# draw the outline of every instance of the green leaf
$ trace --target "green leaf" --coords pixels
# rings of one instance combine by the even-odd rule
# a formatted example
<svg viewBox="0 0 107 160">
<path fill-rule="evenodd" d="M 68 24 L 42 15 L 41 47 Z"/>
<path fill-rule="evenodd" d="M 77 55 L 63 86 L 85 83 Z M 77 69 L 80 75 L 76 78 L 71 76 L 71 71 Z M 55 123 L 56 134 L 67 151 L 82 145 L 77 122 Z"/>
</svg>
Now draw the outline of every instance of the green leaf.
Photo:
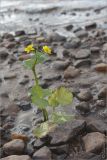
<svg viewBox="0 0 107 160">
<path fill-rule="evenodd" d="M 35 59 L 29 59 L 24 61 L 24 66 L 28 69 L 32 69 L 35 63 Z"/>
<path fill-rule="evenodd" d="M 38 106 L 38 108 L 43 109 L 47 107 L 49 105 L 47 100 L 42 98 L 40 98 L 37 96 L 31 96 L 32 103 Z"/>
<path fill-rule="evenodd" d="M 45 122 L 41 124 L 40 125 L 40 126 L 35 129 L 34 132 L 34 133 L 37 138 L 41 138 L 45 136 L 56 127 L 56 124 L 54 124 L 49 122 Z"/>
<path fill-rule="evenodd" d="M 36 54 L 37 64 L 42 63 L 47 59 L 47 57 L 44 53 L 40 52 L 37 51 Z"/>
<path fill-rule="evenodd" d="M 53 107 L 57 107 L 59 105 L 63 105 L 61 106 L 67 105 L 71 103 L 73 99 L 73 96 L 71 92 L 67 89 L 63 87 L 61 87 L 59 88 L 54 91 L 53 92 L 49 98 L 48 99 L 49 105 Z"/>
<path fill-rule="evenodd" d="M 73 96 L 71 92 L 67 89 L 63 87 L 61 87 L 57 89 L 57 99 L 58 103 L 62 105 L 62 106 L 67 105 L 68 105 L 72 102 L 73 98 Z"/>
<path fill-rule="evenodd" d="M 74 116 L 72 115 L 73 116 L 69 115 L 65 114 L 67 113 L 56 112 L 58 113 L 54 112 L 52 115 L 52 122 L 58 124 L 64 123 L 73 119 L 74 119 Z"/>
</svg>

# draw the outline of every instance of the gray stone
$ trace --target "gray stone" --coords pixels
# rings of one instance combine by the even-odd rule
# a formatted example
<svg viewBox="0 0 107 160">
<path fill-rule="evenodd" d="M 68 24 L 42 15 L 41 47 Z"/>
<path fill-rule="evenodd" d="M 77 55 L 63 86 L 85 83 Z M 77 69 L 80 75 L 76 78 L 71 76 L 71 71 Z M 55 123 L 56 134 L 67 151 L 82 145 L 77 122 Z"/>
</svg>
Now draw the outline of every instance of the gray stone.
<svg viewBox="0 0 107 160">
<path fill-rule="evenodd" d="M 19 156 L 15 155 L 13 155 L 0 159 L 1 160 L 31 160 L 31 158 L 27 155 L 23 155 Z"/>
<path fill-rule="evenodd" d="M 61 75 L 57 73 L 50 73 L 52 72 L 48 73 L 47 74 L 43 76 L 43 80 L 52 81 L 53 80 L 57 80 L 61 79 Z"/>
<path fill-rule="evenodd" d="M 33 154 L 33 159 L 36 160 L 52 160 L 51 156 L 51 152 L 48 147 L 45 146 L 43 147 L 37 151 Z"/>
<path fill-rule="evenodd" d="M 91 59 L 84 59 L 82 60 L 77 60 L 74 64 L 74 66 L 78 68 L 78 67 L 82 67 L 87 66 L 89 67 L 91 64 Z"/>
<path fill-rule="evenodd" d="M 106 42 L 103 46 L 102 50 L 105 52 L 107 52 L 107 44 Z"/>
<path fill-rule="evenodd" d="M 7 59 L 8 55 L 9 55 L 7 51 L 5 49 L 1 49 L 0 52 L 0 59 L 3 60 Z"/>
<path fill-rule="evenodd" d="M 54 61 L 52 64 L 52 68 L 53 68 L 57 70 L 63 70 L 67 68 L 70 63 L 67 59 L 66 61 L 61 61 L 57 60 L 58 61 Z"/>
<path fill-rule="evenodd" d="M 53 41 L 58 42 L 63 41 L 67 40 L 65 39 L 67 38 L 57 33 L 53 33 L 55 32 L 48 34 L 48 36 L 47 36 L 49 41 Z"/>
<path fill-rule="evenodd" d="M 74 25 L 70 24 L 68 25 L 64 28 L 68 31 L 72 30 L 73 26 Z"/>
<path fill-rule="evenodd" d="M 75 120 L 71 122 L 66 122 L 65 124 L 61 124 L 56 127 L 54 131 L 50 132 L 48 136 L 52 138 L 51 139 L 50 145 L 53 146 L 64 144 L 79 134 L 79 132 L 80 132 L 84 129 L 85 125 L 85 121 L 83 120 Z"/>
<path fill-rule="evenodd" d="M 103 99 L 107 97 L 107 87 L 104 87 L 100 89 L 98 94 L 98 98 L 101 99 Z"/>
<path fill-rule="evenodd" d="M 75 33 L 77 37 L 82 38 L 87 37 L 88 36 L 88 32 L 84 30 L 81 30 Z"/>
<path fill-rule="evenodd" d="M 68 42 L 64 43 L 64 48 L 68 49 L 75 48 L 76 48 L 80 46 L 81 42 L 79 38 L 73 38 L 71 42 Z"/>
<path fill-rule="evenodd" d="M 77 106 L 76 104 L 76 109 L 79 111 L 81 111 L 79 112 L 85 114 L 90 112 L 90 110 L 89 103 L 85 102 L 80 102 Z"/>
<path fill-rule="evenodd" d="M 58 155 L 62 154 L 66 154 L 64 153 L 68 154 L 69 150 L 69 144 L 63 144 L 65 145 L 55 146 L 50 147 L 50 149 L 52 152 L 53 153 Z"/>
<path fill-rule="evenodd" d="M 91 132 L 93 133 L 88 133 L 87 135 L 83 137 L 84 147 L 85 145 L 85 151 L 88 152 L 97 153 L 101 152 L 101 151 L 105 144 L 106 140 L 105 138 L 106 138 L 104 134 L 97 132 Z"/>
<path fill-rule="evenodd" d="M 92 99 L 93 97 L 90 91 L 84 90 L 82 90 L 77 96 L 78 99 L 82 101 L 88 101 Z"/>
<path fill-rule="evenodd" d="M 81 49 L 78 51 L 77 52 L 74 56 L 76 59 L 80 59 L 89 58 L 90 56 L 90 50 L 86 49 Z"/>
<path fill-rule="evenodd" d="M 5 144 L 4 143 L 3 149 L 6 155 L 18 155 L 23 154 L 25 145 L 23 141 L 24 140 L 16 139 L 14 140 L 13 140 Z"/>
<path fill-rule="evenodd" d="M 34 148 L 39 149 L 45 145 L 45 142 L 39 139 L 37 139 L 34 144 L 34 146 L 33 144 Z"/>
</svg>

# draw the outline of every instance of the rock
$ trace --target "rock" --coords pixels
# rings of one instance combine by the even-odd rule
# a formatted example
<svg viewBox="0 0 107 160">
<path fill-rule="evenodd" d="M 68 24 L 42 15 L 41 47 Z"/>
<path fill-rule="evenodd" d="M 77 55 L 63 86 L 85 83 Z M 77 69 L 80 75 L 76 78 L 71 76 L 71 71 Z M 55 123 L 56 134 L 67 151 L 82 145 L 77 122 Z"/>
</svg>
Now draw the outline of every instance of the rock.
<svg viewBox="0 0 107 160">
<path fill-rule="evenodd" d="M 46 42 L 46 39 L 43 37 L 37 37 L 36 40 L 38 43 Z"/>
<path fill-rule="evenodd" d="M 81 155 L 77 156 L 79 157 L 79 160 L 102 160 L 102 155 L 97 155 L 93 153 L 89 152 L 85 153 L 87 152 L 83 152 L 79 154 Z"/>
<path fill-rule="evenodd" d="M 106 102 L 103 100 L 97 100 L 96 103 L 96 107 L 100 107 L 101 108 L 106 107 Z"/>
<path fill-rule="evenodd" d="M 25 152 L 27 155 L 32 156 L 34 152 L 34 149 L 32 145 L 28 143 L 26 147 Z"/>
<path fill-rule="evenodd" d="M 15 36 L 21 36 L 26 34 L 24 30 L 20 30 L 15 32 Z"/>
<path fill-rule="evenodd" d="M 89 59 L 85 59 L 81 60 L 77 60 L 74 64 L 74 66 L 78 68 L 79 67 L 89 66 L 88 67 L 91 65 L 91 60 Z"/>
<path fill-rule="evenodd" d="M 87 121 L 87 131 L 90 132 L 99 132 L 105 134 L 107 131 L 107 124 L 102 121 L 102 120 L 97 119 L 93 118 L 95 119 L 90 118 L 92 119 L 89 118 Z"/>
<path fill-rule="evenodd" d="M 103 46 L 102 50 L 105 52 L 107 52 L 107 44 L 106 42 Z"/>
<path fill-rule="evenodd" d="M 96 54 L 96 55 L 100 53 L 100 48 L 98 47 L 91 47 L 90 49 L 92 54 Z"/>
<path fill-rule="evenodd" d="M 85 125 L 85 121 L 83 120 L 75 120 L 71 122 L 67 122 L 63 124 L 58 125 L 54 130 L 55 131 L 50 132 L 48 136 L 52 138 L 51 139 L 50 145 L 53 146 L 61 145 L 66 143 L 76 136 L 84 129 Z"/>
<path fill-rule="evenodd" d="M 87 135 L 83 137 L 84 147 L 85 145 L 85 151 L 88 152 L 97 153 L 101 152 L 101 151 L 104 146 L 106 141 L 105 136 L 104 134 L 97 132 L 91 132 L 93 133 L 88 133 Z"/>
<path fill-rule="evenodd" d="M 29 82 L 29 78 L 22 78 L 19 82 L 19 84 L 24 85 L 28 84 Z"/>
<path fill-rule="evenodd" d="M 99 72 L 107 72 L 107 64 L 105 63 L 100 63 L 95 66 L 95 70 Z"/>
<path fill-rule="evenodd" d="M 75 33 L 77 37 L 82 38 L 84 38 L 88 36 L 88 32 L 84 30 L 79 30 L 81 31 L 78 31 Z"/>
<path fill-rule="evenodd" d="M 30 102 L 25 101 L 21 101 L 17 103 L 17 104 L 21 110 L 26 111 L 31 109 L 32 107 Z"/>
<path fill-rule="evenodd" d="M 18 155 L 23 154 L 25 145 L 23 141 L 24 140 L 16 139 L 14 140 L 13 140 L 5 144 L 4 143 L 3 149 L 6 155 L 16 155 L 14 154 Z"/>
<path fill-rule="evenodd" d="M 9 54 L 8 53 L 5 49 L 1 49 L 0 52 L 0 59 L 2 60 L 6 60 Z"/>
<path fill-rule="evenodd" d="M 45 146 L 43 147 L 37 151 L 33 154 L 33 159 L 36 160 L 52 160 L 51 156 L 51 152 L 48 147 Z"/>
<path fill-rule="evenodd" d="M 43 76 L 43 80 L 51 81 L 56 80 L 57 80 L 61 79 L 61 75 L 57 73 L 50 73 L 52 72 L 48 73 Z"/>
<path fill-rule="evenodd" d="M 6 73 L 8 74 L 4 75 L 4 79 L 7 80 L 13 79 L 17 77 L 17 74 L 15 73 Z"/>
<path fill-rule="evenodd" d="M 90 50 L 86 49 L 81 49 L 78 51 L 77 52 L 74 56 L 76 59 L 80 59 L 89 58 L 90 56 Z"/>
<path fill-rule="evenodd" d="M 9 33 L 5 33 L 3 36 L 3 38 L 9 40 L 9 41 L 13 41 L 14 40 L 14 36 L 13 35 Z"/>
<path fill-rule="evenodd" d="M 66 154 L 64 153 L 68 154 L 69 150 L 69 145 L 68 144 L 64 144 L 66 145 L 54 146 L 50 147 L 50 149 L 52 152 L 53 153 L 58 155 L 62 154 Z"/>
<path fill-rule="evenodd" d="M 81 42 L 79 38 L 73 38 L 71 42 L 68 42 L 64 43 L 64 48 L 67 49 L 76 48 L 80 46 Z"/>
<path fill-rule="evenodd" d="M 11 133 L 11 136 L 12 140 L 17 139 L 23 140 L 23 141 L 27 142 L 29 138 L 27 138 L 29 137 L 23 134 L 15 133 Z"/>
<path fill-rule="evenodd" d="M 85 114 L 90 112 L 90 110 L 89 103 L 85 102 L 80 102 L 77 106 L 76 104 L 76 109 L 82 113 Z"/>
<path fill-rule="evenodd" d="M 73 26 L 71 23 L 70 25 L 68 25 L 64 28 L 68 31 L 72 30 Z"/>
<path fill-rule="evenodd" d="M 9 42 L 7 43 L 6 43 L 5 47 L 8 49 L 12 49 L 16 46 L 16 42 Z"/>
<path fill-rule="evenodd" d="M 78 99 L 82 101 L 88 101 L 92 99 L 93 97 L 90 91 L 84 90 L 82 90 L 77 96 Z"/>
<path fill-rule="evenodd" d="M 47 36 L 49 41 L 52 42 L 52 41 L 55 42 L 66 41 L 66 37 L 63 36 L 57 33 L 53 33 L 55 32 L 51 33 Z"/>
<path fill-rule="evenodd" d="M 20 110 L 19 108 L 16 104 L 11 102 L 12 103 L 10 103 L 5 107 L 6 111 L 9 115 L 17 114 Z"/>
<path fill-rule="evenodd" d="M 70 63 L 67 59 L 66 61 L 61 61 L 57 60 L 58 61 L 54 61 L 52 64 L 52 68 L 53 68 L 57 70 L 63 70 L 67 68 Z"/>
<path fill-rule="evenodd" d="M 23 155 L 19 156 L 15 155 L 11 155 L 13 156 L 9 156 L 1 159 L 0 160 L 31 160 L 31 158 L 27 155 Z"/>
<path fill-rule="evenodd" d="M 65 79 L 69 78 L 73 78 L 77 77 L 80 73 L 80 70 L 75 68 L 76 67 L 70 66 L 64 71 L 64 77 Z"/>
<path fill-rule="evenodd" d="M 64 57 L 68 57 L 70 52 L 66 49 L 65 48 L 62 52 L 62 54 Z"/>
<path fill-rule="evenodd" d="M 0 128 L 0 137 L 4 135 L 5 131 L 5 129 L 1 127 Z"/>
<path fill-rule="evenodd" d="M 85 26 L 85 28 L 86 30 L 95 29 L 97 26 L 98 25 L 94 22 L 91 23 Z"/>
<path fill-rule="evenodd" d="M 107 87 L 103 87 L 103 89 L 102 87 L 98 94 L 98 98 L 101 99 L 106 98 L 107 96 Z"/>
<path fill-rule="evenodd" d="M 39 139 L 37 139 L 34 144 L 34 146 L 33 144 L 34 148 L 39 149 L 45 145 L 45 142 Z"/>
</svg>

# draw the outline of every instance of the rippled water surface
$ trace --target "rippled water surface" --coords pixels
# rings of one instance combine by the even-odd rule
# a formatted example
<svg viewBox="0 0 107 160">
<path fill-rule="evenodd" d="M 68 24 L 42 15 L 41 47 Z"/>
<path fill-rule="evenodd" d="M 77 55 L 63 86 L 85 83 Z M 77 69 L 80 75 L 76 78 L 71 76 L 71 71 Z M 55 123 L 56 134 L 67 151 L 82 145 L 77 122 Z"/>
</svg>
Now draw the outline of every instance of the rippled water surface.
<svg viewBox="0 0 107 160">
<path fill-rule="evenodd" d="M 107 0 L 1 0 L 0 9 L 0 23 L 1 23 L 0 27 L 0 31 L 3 32 L 9 31 L 11 32 L 19 29 L 34 30 L 39 27 L 39 29 L 42 25 L 44 28 L 51 28 L 63 26 L 67 24 L 72 23 L 75 25 L 80 26 L 84 24 L 88 23 L 91 21 L 96 21 L 101 22 L 98 24 L 102 24 L 102 23 L 107 21 Z"/>
</svg>

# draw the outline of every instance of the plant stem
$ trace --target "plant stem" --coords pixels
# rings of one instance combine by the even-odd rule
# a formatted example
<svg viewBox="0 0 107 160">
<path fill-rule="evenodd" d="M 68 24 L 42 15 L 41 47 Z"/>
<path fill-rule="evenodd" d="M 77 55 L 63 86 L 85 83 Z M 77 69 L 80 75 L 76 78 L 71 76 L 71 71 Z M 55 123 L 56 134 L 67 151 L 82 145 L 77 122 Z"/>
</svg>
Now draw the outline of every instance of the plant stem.
<svg viewBox="0 0 107 160">
<path fill-rule="evenodd" d="M 32 69 L 34 76 L 36 84 L 37 86 L 38 84 L 38 79 L 36 74 L 35 65 L 34 65 Z"/>
<path fill-rule="evenodd" d="M 42 113 L 43 111 L 44 122 L 47 121 L 48 121 L 48 114 L 45 108 L 44 110 L 43 108 Z"/>
</svg>

